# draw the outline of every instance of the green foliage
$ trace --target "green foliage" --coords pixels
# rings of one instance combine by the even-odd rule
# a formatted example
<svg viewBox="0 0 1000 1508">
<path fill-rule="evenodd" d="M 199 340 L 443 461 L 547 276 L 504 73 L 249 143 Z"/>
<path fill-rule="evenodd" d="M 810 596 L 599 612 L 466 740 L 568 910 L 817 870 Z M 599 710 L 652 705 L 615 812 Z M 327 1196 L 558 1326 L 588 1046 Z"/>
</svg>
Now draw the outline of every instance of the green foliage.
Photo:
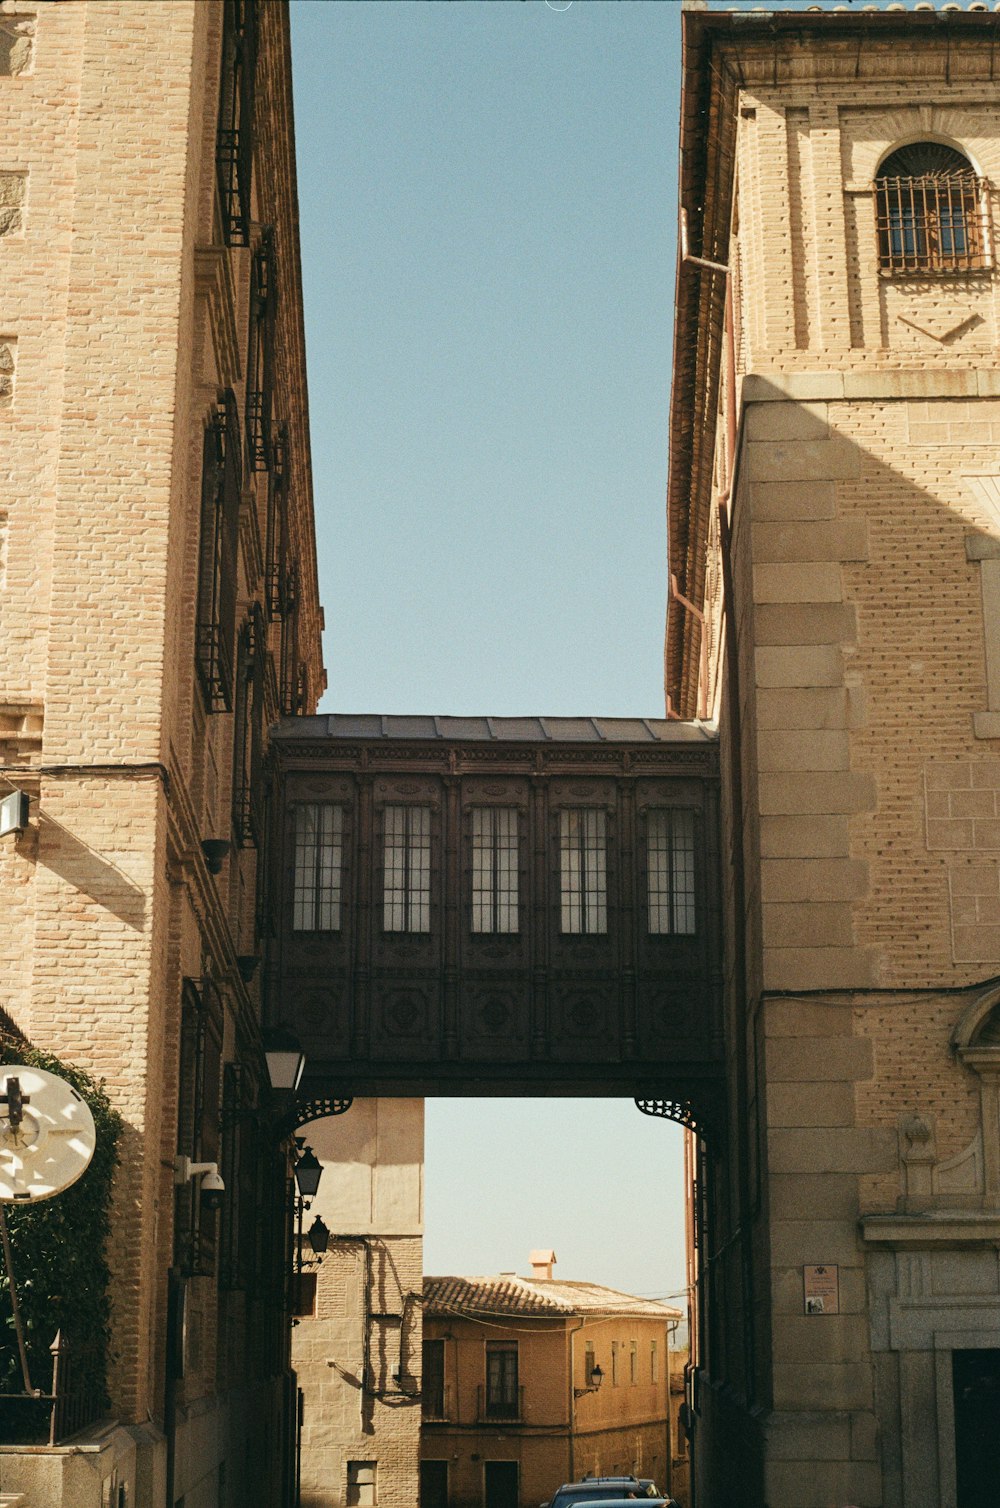
<svg viewBox="0 0 1000 1508">
<path fill-rule="evenodd" d="M 103 1089 L 88 1073 L 8 1036 L 0 1035 L 0 1064 L 22 1063 L 57 1075 L 72 1085 L 88 1104 L 95 1122 L 96 1149 L 86 1172 L 75 1184 L 54 1198 L 23 1207 L 6 1206 L 16 1281 L 33 1388 L 49 1393 L 52 1373 L 51 1343 L 59 1330 L 71 1345 L 74 1388 L 80 1387 L 107 1405 L 106 1369 L 109 1332 L 108 1266 L 105 1250 L 113 1179 L 123 1121 Z M 24 1391 L 6 1272 L 0 1255 L 0 1395 Z"/>
</svg>

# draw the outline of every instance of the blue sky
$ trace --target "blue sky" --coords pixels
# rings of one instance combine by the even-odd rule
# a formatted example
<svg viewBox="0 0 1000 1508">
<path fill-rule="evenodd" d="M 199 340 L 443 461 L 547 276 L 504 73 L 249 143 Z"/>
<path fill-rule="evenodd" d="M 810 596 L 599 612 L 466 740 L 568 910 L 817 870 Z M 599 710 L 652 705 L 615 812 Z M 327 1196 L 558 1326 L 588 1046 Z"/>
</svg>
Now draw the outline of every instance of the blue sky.
<svg viewBox="0 0 1000 1508">
<path fill-rule="evenodd" d="M 297 2 L 292 5 L 295 105 L 314 477 L 330 710 L 662 715 L 666 444 L 674 265 L 679 6 L 586 3 L 559 13 L 538 0 L 475 4 Z M 684 1285 L 679 1128 L 640 1116 L 630 1101 L 506 1100 L 427 1102 L 426 1270 L 436 1272 L 526 1271 L 530 1248 L 555 1247 L 559 1274 L 658 1295 Z"/>
<path fill-rule="evenodd" d="M 327 622 L 328 710 L 408 713 L 661 715 L 666 568 L 665 493 L 675 256 L 680 4 L 663 0 L 502 0 L 426 3 L 421 0 L 293 0 L 291 11 L 303 268 L 320 577 Z M 675 1292 L 684 1284 L 679 1128 L 641 1117 L 629 1101 L 501 1100 L 428 1102 L 426 1269 L 437 1272 L 525 1271 L 530 1247 L 554 1246 L 561 1277 L 597 1280 L 649 1295 Z"/>
</svg>

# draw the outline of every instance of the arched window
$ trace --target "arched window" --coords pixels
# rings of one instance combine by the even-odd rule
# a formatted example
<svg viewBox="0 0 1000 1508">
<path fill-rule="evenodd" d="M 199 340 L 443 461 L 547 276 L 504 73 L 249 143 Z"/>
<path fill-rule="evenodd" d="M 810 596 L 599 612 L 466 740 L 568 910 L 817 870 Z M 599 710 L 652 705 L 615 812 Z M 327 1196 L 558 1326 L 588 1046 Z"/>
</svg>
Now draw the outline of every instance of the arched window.
<svg viewBox="0 0 1000 1508">
<path fill-rule="evenodd" d="M 881 165 L 874 186 L 880 269 L 885 274 L 964 272 L 988 266 L 982 228 L 981 209 L 983 184 L 968 160 L 958 150 L 935 142 L 916 142 L 892 152 Z"/>
</svg>

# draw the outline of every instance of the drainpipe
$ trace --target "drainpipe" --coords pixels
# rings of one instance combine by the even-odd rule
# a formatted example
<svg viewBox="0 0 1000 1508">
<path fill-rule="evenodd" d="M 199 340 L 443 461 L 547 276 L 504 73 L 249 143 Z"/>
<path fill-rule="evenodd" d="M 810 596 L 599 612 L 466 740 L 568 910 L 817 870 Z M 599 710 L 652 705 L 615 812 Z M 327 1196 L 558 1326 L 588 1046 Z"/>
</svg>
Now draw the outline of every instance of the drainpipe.
<svg viewBox="0 0 1000 1508">
<path fill-rule="evenodd" d="M 575 1466 L 576 1399 L 574 1390 L 575 1368 L 575 1335 L 584 1327 L 585 1319 L 581 1318 L 578 1324 L 568 1330 L 569 1344 L 568 1407 L 569 1428 L 568 1443 L 568 1474 L 567 1481 L 576 1481 Z"/>
</svg>

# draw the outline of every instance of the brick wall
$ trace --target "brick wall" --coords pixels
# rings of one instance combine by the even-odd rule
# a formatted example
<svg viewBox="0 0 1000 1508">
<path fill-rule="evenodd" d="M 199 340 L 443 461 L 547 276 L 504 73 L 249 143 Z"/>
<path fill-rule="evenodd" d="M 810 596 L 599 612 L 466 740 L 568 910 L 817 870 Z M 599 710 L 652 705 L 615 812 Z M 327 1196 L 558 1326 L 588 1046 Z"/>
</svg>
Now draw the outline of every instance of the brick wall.
<svg viewBox="0 0 1000 1508">
<path fill-rule="evenodd" d="M 112 1398 L 119 1418 L 139 1424 L 162 1419 L 167 1268 L 172 1264 L 180 979 L 213 976 L 224 999 L 224 1056 L 256 1062 L 258 988 L 241 981 L 235 957 L 254 953 L 255 850 L 234 845 L 219 877 L 208 874 L 201 838 L 231 836 L 233 716 L 206 715 L 194 670 L 194 616 L 199 538 L 203 423 L 220 387 L 232 386 L 242 408 L 251 250 L 222 245 L 216 207 L 215 145 L 223 6 L 180 0 L 167 7 L 139 0 L 45 6 L 0 0 L 0 525 L 5 547 L 0 600 L 0 760 L 33 797 L 30 831 L 0 852 L 0 901 L 7 921 L 0 944 L 0 1005 L 33 1040 L 102 1077 L 126 1122 L 109 1249 L 113 1271 Z M 301 575 L 300 659 L 308 668 L 309 710 L 322 686 L 296 226 L 287 8 L 262 6 L 253 237 L 275 224 L 281 291 L 274 404 L 296 439 L 289 534 Z M 182 1392 L 182 1410 L 250 1380 L 216 1371 L 217 1302 L 214 1280 L 197 1279 L 190 1286 L 192 1350 Z M 259 537 L 266 479 L 250 479 L 241 513 L 237 621 L 262 597 Z M 216 1473 L 216 1464 L 180 1452 L 181 1470 Z M 224 1456 L 226 1427 L 220 1424 L 211 1449 Z M 270 624 L 270 649 L 277 653 L 281 623 Z M 239 1489 L 239 1467 L 230 1465 L 231 1492 Z M 269 688 L 268 722 L 280 711 Z"/>
</svg>

